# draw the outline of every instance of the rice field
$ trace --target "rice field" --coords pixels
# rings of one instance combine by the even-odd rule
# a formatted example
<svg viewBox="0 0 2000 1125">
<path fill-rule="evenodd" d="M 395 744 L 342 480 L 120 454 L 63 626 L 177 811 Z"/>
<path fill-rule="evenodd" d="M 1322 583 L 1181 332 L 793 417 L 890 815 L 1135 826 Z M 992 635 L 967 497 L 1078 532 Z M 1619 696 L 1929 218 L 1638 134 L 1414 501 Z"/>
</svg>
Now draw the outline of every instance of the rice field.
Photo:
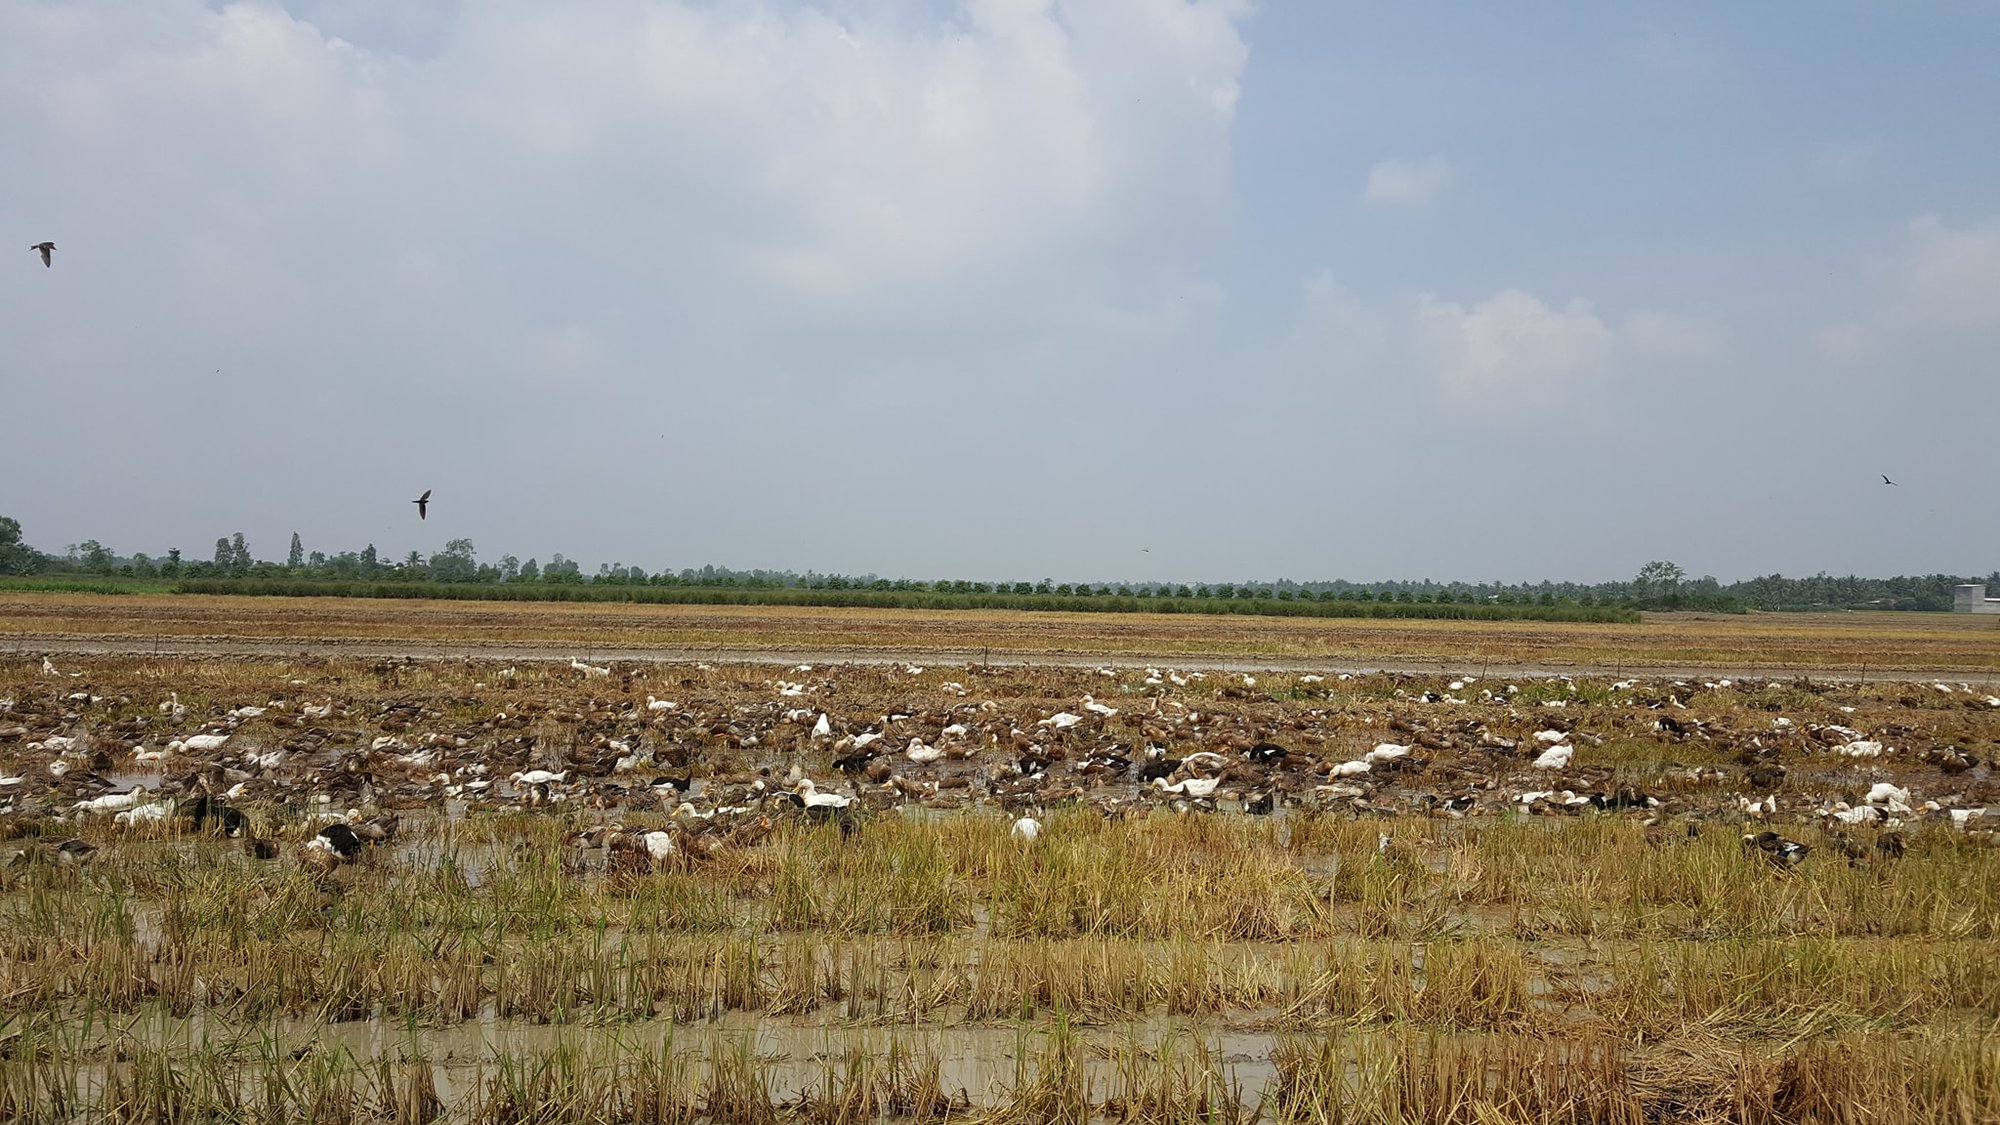
<svg viewBox="0 0 2000 1125">
<path fill-rule="evenodd" d="M 0 1121 L 761 1122 L 1980 1122 L 2000 1120 L 2000 702 L 1980 680 L 1751 675 L 1488 674 L 1459 663 L 1425 674 L 1219 668 L 1228 661 L 1091 666 L 887 660 L 825 664 L 611 660 L 382 659 L 321 655 L 215 658 L 47 652 L 0 658 Z M 1963 636 L 1902 655 L 1910 669 L 1952 665 Z"/>
<path fill-rule="evenodd" d="M 1213 617 L 1182 615 L 543 603 L 467 603 L 362 599 L 42 593 L 0 591 L 0 647 L 24 652 L 144 652 L 162 655 L 293 655 L 302 651 L 380 656 L 471 657 L 499 660 L 569 658 L 850 661 L 868 659 L 1057 663 L 1092 660 L 1457 672 L 1556 671 L 1675 675 L 1704 670 L 1737 676 L 1834 674 L 1865 680 L 1898 673 L 2000 679 L 2000 619 L 1970 615 L 1895 613 L 1709 615 L 1649 613 L 1641 625 Z"/>
</svg>

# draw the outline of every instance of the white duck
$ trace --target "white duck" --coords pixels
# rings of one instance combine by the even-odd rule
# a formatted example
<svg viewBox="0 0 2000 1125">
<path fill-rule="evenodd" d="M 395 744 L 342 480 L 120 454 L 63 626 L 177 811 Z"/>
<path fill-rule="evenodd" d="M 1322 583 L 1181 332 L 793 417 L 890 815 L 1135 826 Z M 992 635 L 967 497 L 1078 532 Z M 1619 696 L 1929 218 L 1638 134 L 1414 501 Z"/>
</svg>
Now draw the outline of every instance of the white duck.
<svg viewBox="0 0 2000 1125">
<path fill-rule="evenodd" d="M 809 809 L 846 809 L 854 799 L 841 794 L 819 791 L 811 779 L 801 777 L 794 786 L 794 800 L 803 807 Z"/>
<path fill-rule="evenodd" d="M 132 809 L 149 795 L 145 787 L 139 786 L 128 792 L 107 794 L 97 798 L 77 801 L 74 806 L 79 812 L 115 812 Z"/>
<path fill-rule="evenodd" d="M 1165 778 L 1155 778 L 1153 782 L 1154 786 L 1164 792 L 1200 798 L 1212 796 L 1222 780 L 1218 777 L 1203 778 L 1189 777 L 1170 785 Z"/>
</svg>

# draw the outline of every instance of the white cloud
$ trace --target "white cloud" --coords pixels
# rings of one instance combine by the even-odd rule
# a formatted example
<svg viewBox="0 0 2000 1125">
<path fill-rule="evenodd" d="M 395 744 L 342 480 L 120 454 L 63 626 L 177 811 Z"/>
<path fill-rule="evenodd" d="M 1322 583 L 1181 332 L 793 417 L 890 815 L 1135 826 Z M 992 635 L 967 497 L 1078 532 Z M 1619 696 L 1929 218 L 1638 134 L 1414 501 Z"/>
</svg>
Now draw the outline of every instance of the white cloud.
<svg viewBox="0 0 2000 1125">
<path fill-rule="evenodd" d="M 1594 313 L 1588 301 L 1573 300 L 1559 310 L 1527 292 L 1508 288 L 1469 308 L 1424 294 L 1417 302 L 1413 323 L 1418 354 L 1449 387 L 1477 392 L 1547 388 L 1579 377 L 1601 375 L 1608 369 L 1617 334 Z"/>
<path fill-rule="evenodd" d="M 1363 195 L 1364 201 L 1373 204 L 1410 207 L 1425 207 L 1435 202 L 1449 186 L 1454 176 L 1454 168 L 1444 155 L 1434 155 L 1422 160 L 1412 161 L 1392 159 L 1378 163 L 1370 169 Z"/>
<path fill-rule="evenodd" d="M 1724 361 L 1732 351 L 1726 328 L 1710 316 L 1653 309 L 1634 310 L 1610 322 L 1587 301 L 1578 299 L 1558 306 L 1524 290 L 1509 288 L 1467 305 L 1427 293 L 1405 298 L 1359 296 L 1321 270 L 1302 282 L 1299 316 L 1283 347 L 1280 367 L 1304 373 L 1308 384 L 1397 388 L 1399 393 L 1420 393 L 1445 403 L 1489 408 L 1506 404 L 1540 405 L 1560 395 L 1635 385 Z"/>
<path fill-rule="evenodd" d="M 671 2 L 558 7 L 487 3 L 397 26 L 382 3 L 300 2 L 299 11 L 368 42 L 443 37 L 443 49 L 420 59 L 360 48 L 274 6 L 180 1 L 151 8 L 141 35 L 123 4 L 27 5 L 0 17 L 8 97 L 0 121 L 57 182 L 105 180 L 105 154 L 118 153 L 119 183 L 146 182 L 147 199 L 119 198 L 152 230 L 204 222 L 203 240 L 237 243 L 273 268 L 329 279 L 330 258 L 358 266 L 359 249 L 417 245 L 450 272 L 534 296 L 567 271 L 509 250 L 538 240 L 589 274 L 572 298 L 668 287 L 677 300 L 832 322 L 1043 324 L 1113 288 L 1179 273 L 1228 216 L 1228 136 L 1247 53 L 1237 25 L 1249 9 L 1243 0 L 967 1 L 953 18 L 839 13 L 812 4 Z"/>
<path fill-rule="evenodd" d="M 1982 331 L 2000 328 L 2000 216 L 1967 227 L 1953 228 L 1933 214 L 1914 220 L 1909 227 L 1909 245 L 1897 271 L 1900 290 L 1896 304 L 1897 318 L 1910 326 Z"/>
<path fill-rule="evenodd" d="M 1944 335 L 2000 333 L 2000 259 L 2000 216 L 1956 228 L 1935 215 L 1923 215 L 1908 224 L 1901 244 L 1872 264 L 1867 292 L 1857 310 L 1838 322 L 1822 325 L 1810 333 L 1811 346 L 1823 357 L 1842 363 L 1860 363 L 1879 359 L 1903 347 Z"/>
<path fill-rule="evenodd" d="M 1720 323 L 1710 317 L 1652 309 L 1642 309 L 1626 314 L 1619 322 L 1618 335 L 1621 348 L 1631 357 L 1652 357 L 1672 361 L 1712 362 L 1726 358 L 1732 349 L 1727 329 Z"/>
</svg>

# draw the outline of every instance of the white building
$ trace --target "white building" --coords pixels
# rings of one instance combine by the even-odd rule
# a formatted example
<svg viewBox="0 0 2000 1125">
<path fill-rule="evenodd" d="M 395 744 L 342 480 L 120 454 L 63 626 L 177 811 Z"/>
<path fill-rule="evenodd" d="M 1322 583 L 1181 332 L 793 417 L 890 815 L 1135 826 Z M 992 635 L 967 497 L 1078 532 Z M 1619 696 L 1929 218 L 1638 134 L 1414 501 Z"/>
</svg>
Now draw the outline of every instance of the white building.
<svg viewBox="0 0 2000 1125">
<path fill-rule="evenodd" d="M 1986 586 L 1982 584 L 1966 584 L 1955 587 L 1954 611 L 1974 613 L 2000 613 L 2000 599 L 1985 597 Z"/>
</svg>

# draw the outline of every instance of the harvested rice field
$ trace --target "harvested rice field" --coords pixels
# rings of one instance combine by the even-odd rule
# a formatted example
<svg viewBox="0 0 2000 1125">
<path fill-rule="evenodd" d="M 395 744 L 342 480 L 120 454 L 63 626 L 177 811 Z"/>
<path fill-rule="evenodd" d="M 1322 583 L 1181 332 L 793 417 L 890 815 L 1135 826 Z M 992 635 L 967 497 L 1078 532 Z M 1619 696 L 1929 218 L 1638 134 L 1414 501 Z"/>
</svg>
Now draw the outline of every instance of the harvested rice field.
<svg viewBox="0 0 2000 1125">
<path fill-rule="evenodd" d="M 1155 614 L 856 609 L 771 606 L 677 606 L 597 603 L 404 601 L 388 599 L 60 594 L 0 591 L 0 652 L 217 656 L 290 656 L 305 652 L 371 657 L 477 657 L 502 661 L 542 659 L 829 662 L 892 660 L 1059 664 L 1179 662 L 1190 666 L 1443 672 L 1592 672 L 1677 676 L 1704 671 L 1737 676 L 1837 674 L 1854 679 L 1946 675 L 2000 681 L 2000 617 L 1920 613 L 1784 614 L 1648 614 L 1640 625 L 1481 621 L 1274 618 Z"/>
<path fill-rule="evenodd" d="M 1067 617 L 650 607 L 446 606 L 18 595 L 1 606 L 0 809 L 0 1121 L 332 1122 L 1987 1122 L 2000 1120 L 2000 687 L 1990 682 L 2000 636 L 1955 621 L 1766 619 L 1583 626 Z"/>
</svg>

